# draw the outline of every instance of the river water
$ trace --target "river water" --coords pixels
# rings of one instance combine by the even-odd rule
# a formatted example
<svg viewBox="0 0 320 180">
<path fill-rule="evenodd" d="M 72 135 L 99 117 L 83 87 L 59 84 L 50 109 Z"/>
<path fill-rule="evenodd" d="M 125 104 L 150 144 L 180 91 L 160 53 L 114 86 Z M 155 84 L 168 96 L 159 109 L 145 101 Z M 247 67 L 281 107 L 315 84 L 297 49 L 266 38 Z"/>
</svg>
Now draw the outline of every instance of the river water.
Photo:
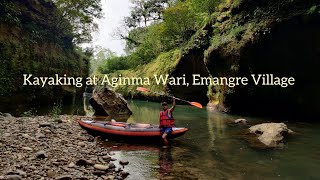
<svg viewBox="0 0 320 180">
<path fill-rule="evenodd" d="M 298 123 L 287 123 L 290 129 L 299 133 L 286 139 L 284 148 L 272 150 L 260 150 L 252 148 L 247 142 L 239 138 L 236 134 L 242 129 L 247 128 L 246 126 L 226 124 L 226 122 L 240 117 L 220 113 L 210 112 L 205 109 L 200 109 L 190 106 L 177 106 L 174 114 L 177 126 L 191 128 L 183 137 L 172 140 L 172 148 L 162 148 L 162 146 L 156 143 L 144 144 L 137 144 L 120 142 L 109 139 L 104 145 L 111 149 L 116 159 L 124 159 L 129 161 L 129 165 L 125 166 L 124 170 L 130 172 L 128 179 L 298 179 L 320 179 L 320 134 L 319 132 L 320 124 Z M 129 104 L 132 109 L 134 114 L 127 122 L 133 122 L 158 124 L 159 112 L 161 107 L 159 103 L 148 102 L 144 101 L 129 101 Z M 275 119 L 264 119 L 245 117 L 241 117 L 250 121 L 254 124 L 269 121 L 275 121 Z"/>
<path fill-rule="evenodd" d="M 174 112 L 177 127 L 188 127 L 190 130 L 184 135 L 171 141 L 173 147 L 169 148 L 162 148 L 162 144 L 156 143 L 140 144 L 124 142 L 120 142 L 112 139 L 104 142 L 106 148 L 110 149 L 114 153 L 114 157 L 119 160 L 129 160 L 129 165 L 125 166 L 124 170 L 130 173 L 128 179 L 207 179 L 250 179 L 284 179 L 288 180 L 315 179 L 320 179 L 320 123 L 305 123 L 309 119 L 301 119 L 301 122 L 286 122 L 289 128 L 298 134 L 286 138 L 284 149 L 267 150 L 255 149 L 237 135 L 241 130 L 249 127 L 229 124 L 226 122 L 239 118 L 244 118 L 248 120 L 253 124 L 267 122 L 282 121 L 278 119 L 267 119 L 248 117 L 243 117 L 208 111 L 206 108 L 199 109 L 192 106 L 178 105 Z M 132 100 L 127 100 L 133 112 L 133 114 L 127 122 L 136 123 L 143 123 L 158 124 L 159 119 L 160 103 Z M 79 115 L 83 115 L 83 103 L 81 101 L 70 106 L 64 105 L 62 113 Z M 37 108 L 37 114 L 49 114 L 52 108 L 45 107 L 43 108 Z M 6 112 L 13 112 L 18 115 L 23 113 L 16 110 Z M 114 163 L 119 166 L 119 162 Z"/>
</svg>

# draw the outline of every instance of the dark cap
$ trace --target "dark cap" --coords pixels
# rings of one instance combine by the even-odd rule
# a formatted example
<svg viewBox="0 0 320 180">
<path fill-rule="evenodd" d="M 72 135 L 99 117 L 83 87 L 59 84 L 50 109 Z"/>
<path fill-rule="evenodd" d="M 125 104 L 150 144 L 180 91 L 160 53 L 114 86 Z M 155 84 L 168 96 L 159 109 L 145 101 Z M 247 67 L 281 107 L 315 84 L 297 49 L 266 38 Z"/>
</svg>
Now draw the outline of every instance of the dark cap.
<svg viewBox="0 0 320 180">
<path fill-rule="evenodd" d="M 161 105 L 163 106 L 167 105 L 167 102 L 162 102 Z"/>
</svg>

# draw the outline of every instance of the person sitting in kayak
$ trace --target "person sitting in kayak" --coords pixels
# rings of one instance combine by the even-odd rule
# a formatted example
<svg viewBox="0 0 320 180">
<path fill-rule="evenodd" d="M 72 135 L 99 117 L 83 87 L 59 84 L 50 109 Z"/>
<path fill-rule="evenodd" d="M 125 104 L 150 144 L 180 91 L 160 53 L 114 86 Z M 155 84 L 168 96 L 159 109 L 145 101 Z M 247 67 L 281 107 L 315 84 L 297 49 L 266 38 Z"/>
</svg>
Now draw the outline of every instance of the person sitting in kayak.
<svg viewBox="0 0 320 180">
<path fill-rule="evenodd" d="M 162 102 L 161 104 L 163 109 L 164 110 L 160 111 L 160 123 L 159 127 L 161 128 L 162 138 L 164 142 L 165 145 L 168 145 L 169 143 L 166 137 L 172 133 L 172 127 L 176 126 L 175 125 L 174 119 L 173 116 L 173 112 L 175 108 L 176 104 L 175 102 L 175 98 L 172 99 L 173 103 L 171 108 L 169 109 L 168 110 L 168 105 L 166 102 Z"/>
</svg>

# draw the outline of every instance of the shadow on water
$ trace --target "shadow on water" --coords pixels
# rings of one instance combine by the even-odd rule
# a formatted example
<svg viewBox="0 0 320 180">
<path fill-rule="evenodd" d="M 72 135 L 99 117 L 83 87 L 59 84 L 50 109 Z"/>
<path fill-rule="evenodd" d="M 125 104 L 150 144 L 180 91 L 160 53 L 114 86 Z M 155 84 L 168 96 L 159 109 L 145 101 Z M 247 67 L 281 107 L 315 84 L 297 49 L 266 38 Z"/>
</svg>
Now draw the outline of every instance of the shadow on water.
<svg viewBox="0 0 320 180">
<path fill-rule="evenodd" d="M 60 114 L 77 115 L 86 115 L 85 111 L 83 107 L 83 96 L 71 93 L 64 97 L 53 101 L 47 101 L 44 99 L 29 100 L 30 98 L 25 95 L 19 94 L 12 96 L 0 96 L 0 112 L 6 112 L 11 114 L 17 117 L 27 115 L 47 115 L 52 114 L 55 108 L 59 107 Z"/>
</svg>

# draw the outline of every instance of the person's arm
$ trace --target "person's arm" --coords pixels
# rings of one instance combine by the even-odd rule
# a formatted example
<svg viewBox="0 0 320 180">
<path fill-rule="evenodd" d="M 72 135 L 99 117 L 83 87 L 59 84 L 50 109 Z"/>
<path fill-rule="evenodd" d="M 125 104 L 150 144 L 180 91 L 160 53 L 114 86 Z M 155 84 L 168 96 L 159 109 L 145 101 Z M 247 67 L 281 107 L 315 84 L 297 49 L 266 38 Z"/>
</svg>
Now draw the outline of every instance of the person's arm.
<svg viewBox="0 0 320 180">
<path fill-rule="evenodd" d="M 172 102 L 173 100 L 172 105 L 171 109 L 170 107 L 170 112 L 173 112 L 176 106 L 175 98 L 173 96 Z"/>
</svg>

